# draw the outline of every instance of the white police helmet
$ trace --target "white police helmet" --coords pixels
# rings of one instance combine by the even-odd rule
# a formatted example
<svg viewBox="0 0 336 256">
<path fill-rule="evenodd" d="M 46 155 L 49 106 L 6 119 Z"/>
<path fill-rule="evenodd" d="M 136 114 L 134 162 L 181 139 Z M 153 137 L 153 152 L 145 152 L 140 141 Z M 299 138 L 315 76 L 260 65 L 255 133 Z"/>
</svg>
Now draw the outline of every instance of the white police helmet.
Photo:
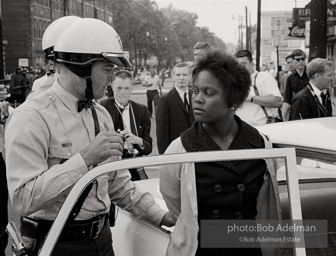
<svg viewBox="0 0 336 256">
<path fill-rule="evenodd" d="M 90 65 L 94 62 L 103 60 L 108 61 L 118 66 L 131 67 L 130 63 L 124 55 L 121 39 L 114 29 L 109 25 L 101 20 L 89 18 L 84 18 L 77 21 L 58 38 L 54 48 L 56 61 L 70 67 L 81 67 Z"/>
<path fill-rule="evenodd" d="M 49 60 L 54 60 L 54 46 L 58 37 L 76 21 L 82 18 L 75 16 L 64 16 L 54 21 L 48 26 L 43 35 L 42 40 L 42 48 L 45 54 L 46 58 L 51 59 Z"/>
</svg>

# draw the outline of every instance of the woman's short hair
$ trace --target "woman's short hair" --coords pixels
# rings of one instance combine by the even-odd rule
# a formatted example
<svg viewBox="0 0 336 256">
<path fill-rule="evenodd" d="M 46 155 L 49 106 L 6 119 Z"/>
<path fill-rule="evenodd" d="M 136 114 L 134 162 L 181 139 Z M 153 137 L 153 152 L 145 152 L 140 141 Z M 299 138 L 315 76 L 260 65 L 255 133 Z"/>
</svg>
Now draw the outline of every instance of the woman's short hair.
<svg viewBox="0 0 336 256">
<path fill-rule="evenodd" d="M 220 82 L 222 86 L 225 100 L 229 107 L 239 107 L 243 104 L 249 93 L 251 82 L 250 75 L 246 68 L 239 64 L 233 57 L 222 52 L 218 50 L 209 51 L 205 56 L 195 63 L 194 68 L 192 72 L 192 78 L 193 84 L 198 74 L 202 71 L 208 71 L 217 78 Z"/>
<path fill-rule="evenodd" d="M 314 78 L 313 77 L 316 73 L 323 74 L 325 71 L 325 67 L 328 66 L 331 68 L 333 68 L 333 63 L 330 61 L 326 59 L 318 58 L 314 59 L 312 61 L 308 63 L 307 68 L 307 74 L 310 79 Z"/>
</svg>

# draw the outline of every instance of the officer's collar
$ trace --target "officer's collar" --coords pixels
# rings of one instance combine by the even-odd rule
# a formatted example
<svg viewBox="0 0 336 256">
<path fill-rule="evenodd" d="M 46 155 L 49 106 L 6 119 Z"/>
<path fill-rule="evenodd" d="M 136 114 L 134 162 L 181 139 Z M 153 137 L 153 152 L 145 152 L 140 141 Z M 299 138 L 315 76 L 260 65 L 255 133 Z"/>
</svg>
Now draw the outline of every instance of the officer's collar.
<svg viewBox="0 0 336 256">
<path fill-rule="evenodd" d="M 56 79 L 52 87 L 54 91 L 60 99 L 71 111 L 78 119 L 80 115 L 78 111 L 78 98 L 73 95 L 64 89 Z"/>
</svg>

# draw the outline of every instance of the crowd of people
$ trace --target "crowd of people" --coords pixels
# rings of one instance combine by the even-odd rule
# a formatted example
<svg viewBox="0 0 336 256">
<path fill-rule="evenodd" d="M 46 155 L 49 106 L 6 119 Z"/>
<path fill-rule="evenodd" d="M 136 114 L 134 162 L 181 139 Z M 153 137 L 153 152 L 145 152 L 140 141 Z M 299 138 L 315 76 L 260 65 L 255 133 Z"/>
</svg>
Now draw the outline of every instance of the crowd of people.
<svg viewBox="0 0 336 256">
<path fill-rule="evenodd" d="M 9 84 L 7 91 L 11 96 L 11 97 L 7 99 L 11 104 L 16 107 L 23 103 L 31 92 L 34 82 L 38 79 L 46 75 L 50 75 L 50 73 L 53 73 L 53 69 L 51 66 L 48 72 L 43 68 L 37 70 L 32 67 L 26 68 L 28 67 L 21 67 L 19 66 L 14 73 L 7 72 L 5 79 L 5 83 Z"/>
<path fill-rule="evenodd" d="M 10 94 L 22 105 L 14 110 L 7 101 L 0 102 L 1 118 L 0 143 L 1 155 L 1 205 L 0 256 L 4 255 L 7 242 L 5 227 L 8 221 L 7 210 L 8 193 L 13 208 L 20 214 L 21 233 L 27 242 L 29 255 L 37 255 L 50 227 L 72 186 L 87 172 L 99 164 L 124 158 L 139 157 L 152 154 L 153 140 L 150 135 L 151 121 L 156 122 L 157 145 L 159 154 L 223 150 L 264 148 L 268 145 L 267 138 L 260 134 L 255 126 L 282 121 L 332 116 L 332 106 L 328 89 L 333 79 L 333 64 L 325 59 L 317 58 L 305 65 L 306 55 L 302 50 L 295 50 L 285 58 L 289 66 L 288 72 L 282 78 L 281 88 L 270 72 L 256 72 L 251 52 L 247 50 L 240 50 L 233 56 L 214 49 L 207 42 L 197 42 L 194 47 L 194 64 L 182 62 L 173 67 L 171 75 L 173 86 L 169 92 L 163 94 L 162 88 L 167 71 L 162 69 L 159 76 L 153 67 L 141 82 L 146 89 L 147 107 L 130 99 L 135 82 L 133 73 L 129 71 L 131 64 L 124 56 L 120 38 L 113 28 L 100 20 L 67 16 L 54 21 L 45 31 L 42 41 L 42 47 L 47 59 L 54 62 L 55 71 L 36 80 L 20 68 L 11 78 Z M 160 170 L 160 189 L 170 211 L 161 210 L 150 193 L 142 193 L 132 181 L 148 178 L 143 168 L 121 171 L 98 178 L 88 186 L 73 210 L 55 247 L 53 255 L 114 255 L 110 227 L 114 221 L 114 205 L 120 206 L 139 218 L 146 219 L 158 225 L 175 226 L 167 251 L 167 255 L 216 255 L 230 254 L 262 255 L 262 248 L 244 249 L 204 249 L 199 244 L 200 224 L 201 219 L 255 219 L 260 215 L 278 219 L 277 206 L 266 205 L 259 211 L 256 205 L 259 197 L 277 198 L 278 194 L 272 189 L 260 189 L 265 186 L 276 186 L 276 181 L 263 179 L 276 167 L 263 159 L 259 160 L 171 165 L 163 166 Z M 93 228 L 99 231 L 95 234 L 85 231 Z M 110 93 L 106 95 L 107 87 L 111 88 Z M 261 195 L 260 191 L 268 191 Z"/>
</svg>

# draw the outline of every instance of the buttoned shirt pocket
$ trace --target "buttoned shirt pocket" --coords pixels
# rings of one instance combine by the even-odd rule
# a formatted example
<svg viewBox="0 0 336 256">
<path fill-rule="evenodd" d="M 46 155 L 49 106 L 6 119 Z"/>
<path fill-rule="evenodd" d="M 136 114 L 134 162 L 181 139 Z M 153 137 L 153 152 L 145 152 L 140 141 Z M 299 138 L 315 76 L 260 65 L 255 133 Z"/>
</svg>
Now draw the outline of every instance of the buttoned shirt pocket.
<svg viewBox="0 0 336 256">
<path fill-rule="evenodd" d="M 70 143 L 51 143 L 49 149 L 48 164 L 49 168 L 54 165 L 57 164 L 65 162 L 65 161 L 71 157 L 71 153 L 69 147 L 72 145 L 67 145 Z"/>
</svg>

